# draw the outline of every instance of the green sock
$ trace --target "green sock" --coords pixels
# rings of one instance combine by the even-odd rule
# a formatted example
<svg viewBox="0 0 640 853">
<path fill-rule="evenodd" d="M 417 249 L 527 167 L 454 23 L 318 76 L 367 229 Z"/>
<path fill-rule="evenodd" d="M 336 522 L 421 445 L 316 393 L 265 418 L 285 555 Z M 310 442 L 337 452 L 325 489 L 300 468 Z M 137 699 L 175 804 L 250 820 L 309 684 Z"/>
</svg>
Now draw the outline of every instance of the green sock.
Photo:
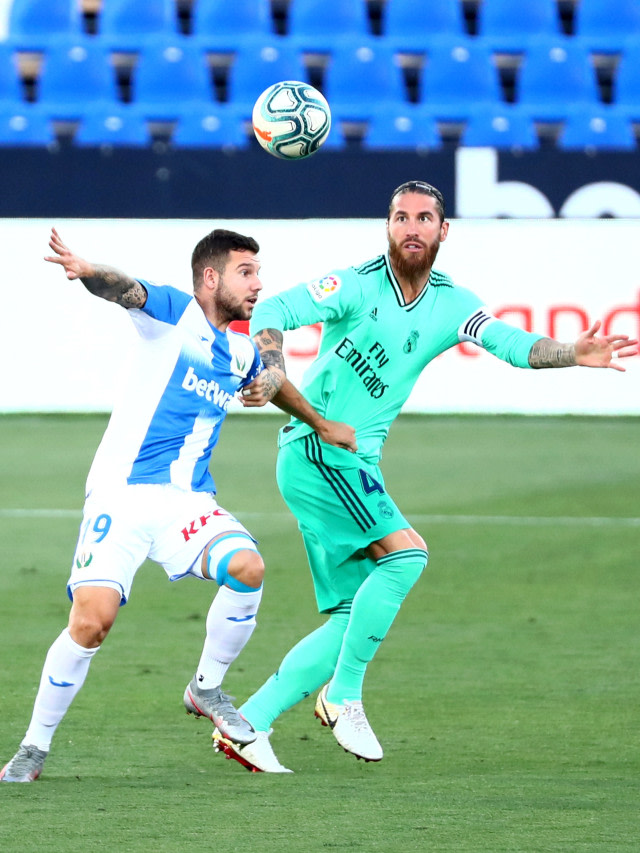
<svg viewBox="0 0 640 853">
<path fill-rule="evenodd" d="M 342 605 L 332 612 L 328 620 L 319 628 L 304 638 L 286 654 L 277 672 L 268 679 L 239 709 L 258 731 L 268 731 L 275 719 L 282 713 L 317 690 L 331 678 L 338 657 L 349 618 L 350 602 Z"/>
<path fill-rule="evenodd" d="M 386 635 L 407 594 L 418 579 L 428 561 L 428 554 L 424 549 L 414 548 L 393 552 L 378 560 L 376 567 L 363 583 L 354 598 L 349 621 L 335 671 L 327 692 L 327 700 L 338 703 L 362 699 L 363 680 L 367 665 L 373 658 Z"/>
</svg>

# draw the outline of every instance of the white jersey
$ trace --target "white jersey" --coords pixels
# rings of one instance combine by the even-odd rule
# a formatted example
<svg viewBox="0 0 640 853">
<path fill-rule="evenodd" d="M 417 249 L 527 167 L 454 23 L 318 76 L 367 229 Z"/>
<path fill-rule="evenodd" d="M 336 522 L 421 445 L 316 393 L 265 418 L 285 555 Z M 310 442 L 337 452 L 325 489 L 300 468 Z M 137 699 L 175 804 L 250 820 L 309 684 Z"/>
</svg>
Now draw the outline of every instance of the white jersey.
<svg viewBox="0 0 640 853">
<path fill-rule="evenodd" d="M 138 332 L 138 352 L 132 362 L 121 398 L 115 407 L 87 478 L 87 494 L 99 486 L 151 483 L 169 483 L 186 490 L 215 492 L 215 485 L 208 466 L 231 400 L 238 390 L 251 382 L 264 369 L 257 349 L 250 337 L 229 330 L 222 332 L 211 325 L 195 298 L 170 286 L 159 286 L 140 280 L 148 294 L 145 307 L 128 311 Z"/>
</svg>

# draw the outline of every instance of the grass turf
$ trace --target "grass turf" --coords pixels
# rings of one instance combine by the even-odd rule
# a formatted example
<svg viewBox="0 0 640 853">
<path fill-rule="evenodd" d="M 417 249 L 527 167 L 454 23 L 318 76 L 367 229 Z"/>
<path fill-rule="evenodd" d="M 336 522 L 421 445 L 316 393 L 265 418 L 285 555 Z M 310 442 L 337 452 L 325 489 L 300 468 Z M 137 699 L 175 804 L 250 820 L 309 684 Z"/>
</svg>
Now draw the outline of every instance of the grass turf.
<svg viewBox="0 0 640 853">
<path fill-rule="evenodd" d="M 131 599 L 94 662 L 86 684 L 59 729 L 41 779 L 33 785 L 0 785 L 0 848 L 9 851 L 84 851 L 99 843 L 106 850 L 165 851 L 210 848 L 218 851 L 300 853 L 310 850 L 409 851 L 636 851 L 638 837 L 639 709 L 638 561 L 640 458 L 637 452 L 637 418 L 406 417 L 394 424 L 382 461 L 389 491 L 430 544 L 430 567 L 408 599 L 367 674 L 364 706 L 386 752 L 381 764 L 364 764 L 345 754 L 313 717 L 312 699 L 282 716 L 272 737 L 276 753 L 295 775 L 250 774 L 210 749 L 210 724 L 184 715 L 180 698 L 199 656 L 212 587 L 192 580 L 169 585 L 161 568 L 149 563 L 138 574 Z M 97 416 L 3 416 L 0 420 L 4 475 L 0 480 L 0 597 L 1 689 L 0 763 L 12 755 L 26 728 L 46 649 L 67 621 L 68 604 L 64 588 L 79 521 L 84 477 L 106 420 Z M 237 416 L 227 424 L 213 465 L 222 505 L 236 512 L 259 538 L 269 573 L 258 628 L 249 646 L 229 673 L 226 688 L 241 701 L 269 675 L 292 643 L 319 623 L 298 531 L 276 491 L 273 474 L 278 417 Z M 57 516 L 31 514 L 34 509 L 66 510 Z"/>
</svg>

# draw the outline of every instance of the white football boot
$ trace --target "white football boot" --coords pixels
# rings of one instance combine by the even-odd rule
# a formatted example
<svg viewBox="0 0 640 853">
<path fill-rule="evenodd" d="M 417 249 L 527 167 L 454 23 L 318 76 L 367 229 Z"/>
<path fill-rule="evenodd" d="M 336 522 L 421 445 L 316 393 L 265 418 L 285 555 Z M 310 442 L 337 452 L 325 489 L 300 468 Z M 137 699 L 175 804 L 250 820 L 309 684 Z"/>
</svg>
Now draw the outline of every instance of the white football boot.
<svg viewBox="0 0 640 853">
<path fill-rule="evenodd" d="M 234 759 L 251 772 L 284 773 L 292 773 L 293 771 L 283 766 L 277 758 L 270 744 L 269 737 L 273 730 L 266 731 L 258 731 L 256 739 L 252 743 L 245 745 L 235 743 L 221 734 L 217 728 L 212 734 L 214 750 L 225 754 L 228 759 Z"/>
<path fill-rule="evenodd" d="M 345 750 L 366 761 L 380 761 L 383 756 L 383 751 L 366 717 L 361 700 L 345 701 L 343 705 L 329 702 L 326 697 L 328 685 L 324 686 L 318 697 L 315 708 L 315 716 L 320 719 L 323 725 L 330 727 L 337 741 Z"/>
</svg>

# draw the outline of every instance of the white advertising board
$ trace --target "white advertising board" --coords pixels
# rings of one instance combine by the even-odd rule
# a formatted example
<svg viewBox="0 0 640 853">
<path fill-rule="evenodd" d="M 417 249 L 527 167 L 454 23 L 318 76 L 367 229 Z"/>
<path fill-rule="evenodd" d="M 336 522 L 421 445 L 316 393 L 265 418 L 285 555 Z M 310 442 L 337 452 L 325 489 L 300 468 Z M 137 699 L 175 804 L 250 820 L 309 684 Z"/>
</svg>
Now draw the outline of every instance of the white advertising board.
<svg viewBox="0 0 640 853">
<path fill-rule="evenodd" d="M 213 227 L 225 227 L 255 236 L 261 246 L 263 298 L 300 281 L 316 278 L 336 268 L 362 263 L 386 249 L 384 220 L 225 221 L 167 220 L 0 220 L 2 292 L 0 411 L 109 412 L 123 375 L 130 369 L 128 354 L 134 331 L 123 309 L 87 294 L 80 282 L 68 282 L 60 268 L 44 262 L 50 226 L 54 223 L 71 249 L 91 260 L 120 268 L 130 274 L 191 291 L 190 256 L 195 243 Z M 517 325 L 563 340 L 572 340 L 590 323 L 600 318 L 604 332 L 616 331 L 640 338 L 640 220 L 454 220 L 435 266 L 451 275 L 456 283 L 475 291 L 492 311 Z M 512 368 L 469 344 L 445 352 L 425 370 L 404 409 L 409 412 L 571 414 L 640 414 L 640 358 L 626 361 L 627 372 L 582 369 L 530 371 Z M 290 378 L 297 383 L 317 348 L 319 329 L 307 328 L 284 336 Z"/>
</svg>

